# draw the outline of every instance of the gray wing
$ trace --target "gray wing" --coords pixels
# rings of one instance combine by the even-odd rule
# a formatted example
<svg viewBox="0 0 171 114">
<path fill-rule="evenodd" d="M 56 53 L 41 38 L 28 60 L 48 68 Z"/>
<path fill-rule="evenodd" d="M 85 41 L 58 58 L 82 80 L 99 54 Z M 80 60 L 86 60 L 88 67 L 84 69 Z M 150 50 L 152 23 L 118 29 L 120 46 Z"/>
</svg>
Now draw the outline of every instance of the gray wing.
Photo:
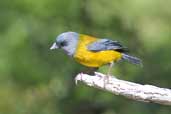
<svg viewBox="0 0 171 114">
<path fill-rule="evenodd" d="M 87 47 L 88 50 L 95 52 L 106 50 L 115 50 L 119 52 L 126 52 L 129 50 L 127 48 L 123 46 L 117 41 L 115 41 L 107 39 L 100 39 L 94 42 L 89 44 Z"/>
</svg>

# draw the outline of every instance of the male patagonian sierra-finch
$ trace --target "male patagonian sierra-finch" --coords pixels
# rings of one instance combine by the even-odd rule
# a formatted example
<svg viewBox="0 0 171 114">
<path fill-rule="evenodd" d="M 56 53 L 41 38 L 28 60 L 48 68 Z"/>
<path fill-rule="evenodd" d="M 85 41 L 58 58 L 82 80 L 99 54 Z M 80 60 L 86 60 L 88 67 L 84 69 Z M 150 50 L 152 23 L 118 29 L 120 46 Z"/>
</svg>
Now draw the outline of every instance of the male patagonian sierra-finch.
<svg viewBox="0 0 171 114">
<path fill-rule="evenodd" d="M 108 75 L 110 75 L 110 72 L 112 67 L 114 63 L 120 60 L 126 60 L 131 63 L 135 64 L 142 65 L 141 61 L 139 58 L 131 56 L 127 54 L 127 48 L 123 46 L 117 41 L 115 41 L 108 39 L 105 38 L 101 39 L 87 35 L 74 32 L 65 32 L 57 36 L 56 40 L 53 44 L 50 49 L 56 49 L 60 48 L 64 50 L 67 54 L 68 55 L 72 57 L 79 63 L 85 66 L 93 68 L 97 68 L 107 64 L 111 64 L 110 65 L 107 76 Z"/>
</svg>

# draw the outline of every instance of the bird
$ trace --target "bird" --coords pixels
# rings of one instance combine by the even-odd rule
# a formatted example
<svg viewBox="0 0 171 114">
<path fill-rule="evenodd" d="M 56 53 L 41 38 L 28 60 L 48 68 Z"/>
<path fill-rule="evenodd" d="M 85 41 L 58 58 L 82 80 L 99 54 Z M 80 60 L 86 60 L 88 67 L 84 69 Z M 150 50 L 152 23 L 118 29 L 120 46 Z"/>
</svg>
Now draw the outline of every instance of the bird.
<svg viewBox="0 0 171 114">
<path fill-rule="evenodd" d="M 108 68 L 107 76 L 110 76 L 111 74 L 111 70 L 115 62 L 116 64 L 118 61 L 125 60 L 131 63 L 142 66 L 142 61 L 138 57 L 132 56 L 128 54 L 128 48 L 122 45 L 121 44 L 120 42 L 106 38 L 99 38 L 92 36 L 69 31 L 70 32 L 65 32 L 60 34 L 57 36 L 55 41 L 50 48 L 52 50 L 56 49 L 60 49 L 64 50 L 65 53 L 79 63 L 89 68 L 93 68 L 95 69 L 105 65 L 109 65 L 109 70 Z"/>
</svg>

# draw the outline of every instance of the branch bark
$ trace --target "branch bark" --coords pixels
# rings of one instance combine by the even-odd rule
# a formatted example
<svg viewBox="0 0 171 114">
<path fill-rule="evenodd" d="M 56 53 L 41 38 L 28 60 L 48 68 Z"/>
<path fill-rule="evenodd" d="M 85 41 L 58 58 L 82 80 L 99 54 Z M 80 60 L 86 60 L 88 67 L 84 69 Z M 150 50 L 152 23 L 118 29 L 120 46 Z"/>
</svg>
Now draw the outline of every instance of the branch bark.
<svg viewBox="0 0 171 114">
<path fill-rule="evenodd" d="M 118 79 L 117 78 L 113 76 L 109 76 L 108 81 L 106 77 L 106 75 L 96 72 L 95 71 L 95 76 L 89 76 L 91 75 L 81 73 L 77 75 L 75 79 L 77 85 L 77 81 L 80 81 L 89 86 L 93 87 L 110 92 L 116 95 L 121 95 L 134 100 L 146 102 L 151 102 L 166 105 L 171 105 L 171 90 L 166 88 L 161 88 L 151 85 L 143 85 L 135 83 L 122 80 Z"/>
</svg>

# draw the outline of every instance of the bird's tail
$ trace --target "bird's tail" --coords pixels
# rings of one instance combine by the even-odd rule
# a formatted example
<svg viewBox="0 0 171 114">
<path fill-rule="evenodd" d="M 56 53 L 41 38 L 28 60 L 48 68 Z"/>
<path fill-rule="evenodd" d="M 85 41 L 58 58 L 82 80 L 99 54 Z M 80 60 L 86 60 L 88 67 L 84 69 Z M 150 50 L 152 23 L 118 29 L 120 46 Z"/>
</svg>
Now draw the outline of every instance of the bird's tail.
<svg viewBox="0 0 171 114">
<path fill-rule="evenodd" d="M 131 63 L 138 65 L 143 66 L 142 63 L 141 59 L 138 58 L 133 56 L 128 55 L 124 53 L 122 53 L 122 59 L 125 60 L 126 60 Z"/>
</svg>

